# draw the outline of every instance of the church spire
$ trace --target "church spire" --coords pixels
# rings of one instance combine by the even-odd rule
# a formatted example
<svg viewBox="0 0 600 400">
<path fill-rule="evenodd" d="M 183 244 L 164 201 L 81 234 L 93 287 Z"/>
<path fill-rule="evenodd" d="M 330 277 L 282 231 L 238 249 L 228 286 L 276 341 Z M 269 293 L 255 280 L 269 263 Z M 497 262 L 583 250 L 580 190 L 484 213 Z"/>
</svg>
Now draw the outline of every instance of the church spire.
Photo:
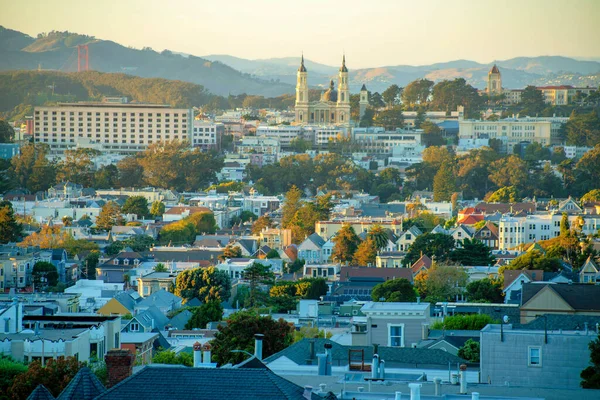
<svg viewBox="0 0 600 400">
<path fill-rule="evenodd" d="M 298 70 L 300 72 L 307 72 L 306 68 L 304 64 L 304 60 L 303 53 L 302 51 L 301 62 L 301 64 Z"/>
<path fill-rule="evenodd" d="M 345 53 L 343 56 L 343 60 L 342 65 L 340 69 L 340 72 L 348 72 L 348 70 L 345 63 Z"/>
</svg>

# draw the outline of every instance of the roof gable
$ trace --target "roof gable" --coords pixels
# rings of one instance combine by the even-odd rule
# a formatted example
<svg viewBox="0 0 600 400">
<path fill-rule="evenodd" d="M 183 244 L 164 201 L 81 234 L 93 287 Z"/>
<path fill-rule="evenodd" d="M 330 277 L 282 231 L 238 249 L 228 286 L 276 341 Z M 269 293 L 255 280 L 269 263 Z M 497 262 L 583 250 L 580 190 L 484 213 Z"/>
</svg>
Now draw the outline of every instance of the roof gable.
<svg viewBox="0 0 600 400">
<path fill-rule="evenodd" d="M 552 285 L 547 285 L 525 303 L 522 305 L 522 309 L 526 309 L 530 308 L 538 310 L 568 311 L 572 311 L 573 309 L 561 296 L 552 289 Z"/>
</svg>

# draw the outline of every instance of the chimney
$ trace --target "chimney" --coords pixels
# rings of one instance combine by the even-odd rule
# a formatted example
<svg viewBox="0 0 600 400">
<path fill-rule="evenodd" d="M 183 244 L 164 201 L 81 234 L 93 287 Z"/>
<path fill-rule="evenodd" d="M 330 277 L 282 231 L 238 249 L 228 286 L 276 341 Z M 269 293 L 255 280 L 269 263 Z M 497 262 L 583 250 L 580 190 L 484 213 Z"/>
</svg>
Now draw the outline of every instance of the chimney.
<svg viewBox="0 0 600 400">
<path fill-rule="evenodd" d="M 420 304 L 420 300 L 421 300 L 419 295 L 418 297 L 417 295 L 416 300 L 417 304 Z"/>
<path fill-rule="evenodd" d="M 256 334 L 254 335 L 255 339 L 255 352 L 254 356 L 259 360 L 262 360 L 263 347 L 263 343 L 264 335 L 262 334 Z"/>
<path fill-rule="evenodd" d="M 462 394 L 466 394 L 467 392 L 467 371 L 466 373 L 467 368 L 466 364 L 461 364 L 459 368 L 460 370 L 460 389 L 459 393 Z"/>
<path fill-rule="evenodd" d="M 315 339 L 309 339 L 309 357 L 312 361 L 315 357 Z"/>
<path fill-rule="evenodd" d="M 128 350 L 118 349 L 113 349 L 108 351 L 105 357 L 105 361 L 107 369 L 108 378 L 107 379 L 107 389 L 117 384 L 123 380 L 131 376 L 133 371 L 133 366 L 135 359 L 135 355 Z"/>
<path fill-rule="evenodd" d="M 312 397 L 312 390 L 313 390 L 312 386 L 305 386 L 304 389 L 303 397 L 306 399 L 310 400 Z"/>
<path fill-rule="evenodd" d="M 393 399 L 398 400 L 402 400 L 402 392 L 396 391 L 395 394 L 395 398 Z"/>
<path fill-rule="evenodd" d="M 202 347 L 203 355 L 203 364 L 210 364 L 212 360 L 211 359 L 211 346 L 209 343 L 205 343 Z"/>
<path fill-rule="evenodd" d="M 193 367 L 196 368 L 200 367 L 202 363 L 201 345 L 198 341 L 194 343 L 193 348 Z"/>
<path fill-rule="evenodd" d="M 410 395 L 410 400 L 421 400 L 421 396 L 420 391 L 422 384 L 416 383 L 409 383 Z"/>
</svg>

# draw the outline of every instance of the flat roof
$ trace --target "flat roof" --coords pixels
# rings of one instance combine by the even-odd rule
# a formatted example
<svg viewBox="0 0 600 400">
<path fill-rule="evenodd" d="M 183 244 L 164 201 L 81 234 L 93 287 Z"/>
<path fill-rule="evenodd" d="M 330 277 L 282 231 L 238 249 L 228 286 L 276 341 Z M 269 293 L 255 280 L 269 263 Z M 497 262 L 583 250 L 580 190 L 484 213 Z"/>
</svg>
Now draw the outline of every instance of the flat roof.
<svg viewBox="0 0 600 400">
<path fill-rule="evenodd" d="M 87 107 L 110 108 L 149 108 L 170 109 L 174 109 L 189 110 L 186 108 L 179 108 L 171 107 L 170 105 L 162 104 L 136 103 L 112 103 L 90 102 L 78 102 L 76 103 L 60 103 L 56 106 L 36 106 L 36 108 L 49 108 L 72 107 Z"/>
</svg>

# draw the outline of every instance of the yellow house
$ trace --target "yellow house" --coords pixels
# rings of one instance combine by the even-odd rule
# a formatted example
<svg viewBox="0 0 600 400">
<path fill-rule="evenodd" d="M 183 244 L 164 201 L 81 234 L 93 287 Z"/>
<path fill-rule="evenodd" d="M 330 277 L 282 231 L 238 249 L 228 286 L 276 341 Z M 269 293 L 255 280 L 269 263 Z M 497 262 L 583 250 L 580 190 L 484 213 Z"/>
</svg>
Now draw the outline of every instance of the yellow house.
<svg viewBox="0 0 600 400">
<path fill-rule="evenodd" d="M 292 238 L 291 229 L 264 228 L 260 233 L 260 247 L 265 246 L 265 245 L 272 249 L 278 250 L 284 248 L 288 246 L 292 243 Z"/>
<path fill-rule="evenodd" d="M 522 303 L 520 315 L 521 323 L 527 323 L 532 321 L 541 315 L 550 314 L 577 315 L 600 316 L 600 305 L 597 301 L 600 297 L 600 286 L 587 284 L 551 283 L 546 284 L 536 283 L 525 283 L 522 289 Z"/>
<path fill-rule="evenodd" d="M 126 315 L 133 315 L 134 311 L 134 307 L 139 296 L 134 290 L 130 292 L 123 292 L 111 299 L 103 306 L 96 313 L 104 316 L 117 315 L 125 316 Z"/>
</svg>

